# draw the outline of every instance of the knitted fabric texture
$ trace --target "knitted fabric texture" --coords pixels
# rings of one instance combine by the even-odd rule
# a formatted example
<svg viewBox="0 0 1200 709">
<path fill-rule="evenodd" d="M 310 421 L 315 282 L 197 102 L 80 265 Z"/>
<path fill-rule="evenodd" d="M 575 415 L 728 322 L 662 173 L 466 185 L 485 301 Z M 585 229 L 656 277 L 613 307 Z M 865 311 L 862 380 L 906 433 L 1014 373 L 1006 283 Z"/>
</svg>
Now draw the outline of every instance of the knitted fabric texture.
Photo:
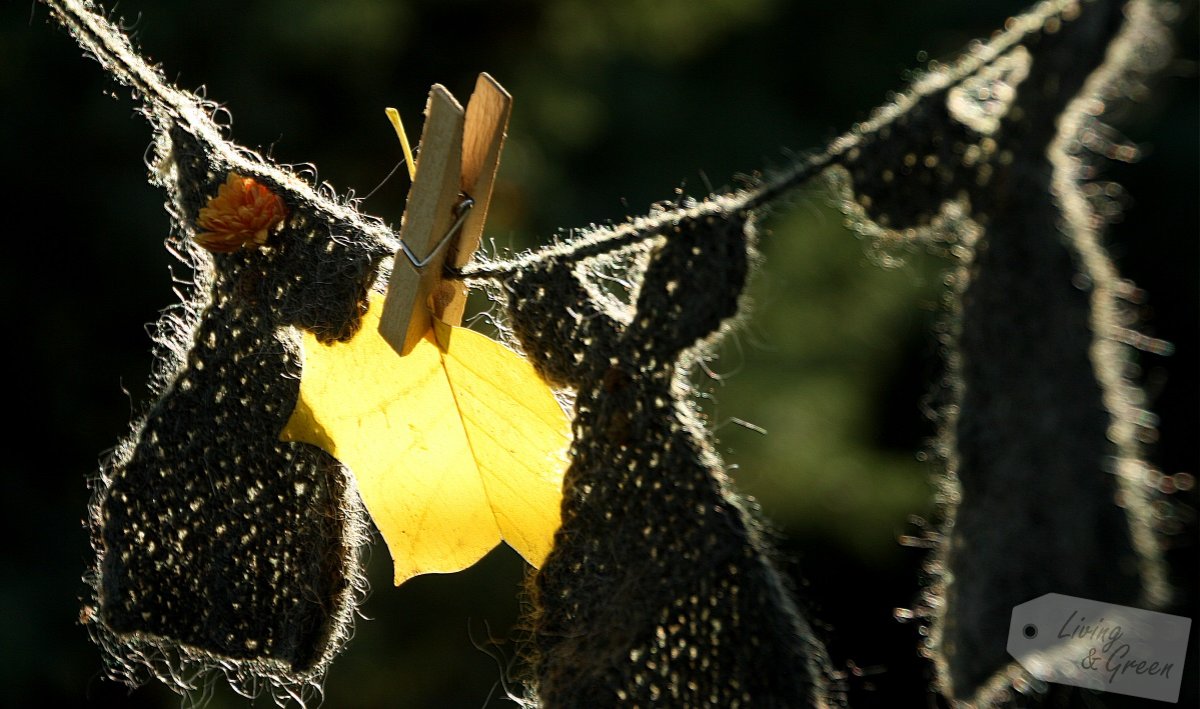
<svg viewBox="0 0 1200 709">
<path fill-rule="evenodd" d="M 1030 688 L 1030 678 L 1009 656 L 1006 645 L 1012 608 L 1051 591 L 1144 607 L 1162 607 L 1167 594 L 1135 431 L 1140 393 L 1120 371 L 1128 338 L 1120 295 L 1122 285 L 1098 238 L 1103 220 L 1083 192 L 1085 167 L 1099 158 L 1133 154 L 1130 148 L 1105 138 L 1111 133 L 1098 119 L 1169 56 L 1165 31 L 1153 2 L 1064 3 L 1048 16 L 1031 13 L 1013 22 L 1037 28 L 1016 42 L 995 41 L 981 51 L 995 51 L 996 59 L 965 82 L 940 86 L 853 152 L 831 177 L 859 230 L 886 245 L 913 241 L 946 245 L 960 266 L 953 274 L 951 337 L 947 341 L 949 400 L 942 409 L 938 450 L 947 466 L 940 490 L 946 514 L 925 603 L 934 623 L 926 652 L 936 664 L 940 689 L 945 696 L 985 707 L 1013 699 L 1013 683 Z"/>
<path fill-rule="evenodd" d="M 268 685 L 278 700 L 303 699 L 314 692 L 330 660 L 347 638 L 355 600 L 365 586 L 357 552 L 364 538 L 364 520 L 347 471 L 318 448 L 277 440 L 298 396 L 300 327 L 328 340 L 348 338 L 354 332 L 383 260 L 397 246 L 391 231 L 313 189 L 295 175 L 225 141 L 211 116 L 216 107 L 173 87 L 138 58 L 124 37 L 82 3 L 53 8 L 58 17 L 101 63 L 145 96 L 143 112 L 156 131 L 152 179 L 167 191 L 174 229 L 166 246 L 194 271 L 193 282 L 180 305 L 167 310 L 154 328 L 157 365 L 150 384 L 156 399 L 109 457 L 94 488 L 90 517 L 96 564 L 87 577 L 93 597 L 86 614 L 93 637 L 106 651 L 110 674 L 135 684 L 154 676 L 181 692 L 199 687 L 206 673 L 219 667 L 240 692 L 255 693 Z M 289 217 L 263 248 L 210 256 L 191 241 L 197 216 L 231 171 L 255 179 L 282 199 Z"/>
<path fill-rule="evenodd" d="M 736 495 L 689 399 L 689 364 L 735 319 L 753 256 L 753 218 L 810 178 L 827 175 L 853 227 L 891 252 L 919 245 L 950 255 L 954 267 L 947 383 L 938 450 L 947 466 L 940 491 L 946 518 L 925 604 L 938 691 L 951 699 L 993 705 L 1038 688 L 1008 658 L 1004 646 L 1011 607 L 1048 591 L 1153 607 L 1167 595 L 1149 518 L 1133 421 L 1139 416 L 1137 391 L 1125 377 L 1120 281 L 1099 242 L 1100 219 L 1082 191 L 1085 151 L 1121 158 L 1128 149 L 1107 139 L 1102 117 L 1116 95 L 1161 64 L 1166 53 L 1157 3 L 1146 0 L 1057 0 L 1040 4 L 953 64 L 937 67 L 851 132 L 743 192 L 673 206 L 506 261 L 483 261 L 453 274 L 500 294 L 515 339 L 548 382 L 575 391 L 573 445 L 554 550 L 532 580 L 530 697 L 545 706 L 813 706 L 840 701 L 825 654 L 773 564 L 770 546 L 750 504 Z M 384 282 L 397 238 L 387 226 L 298 175 L 230 142 L 212 118 L 217 107 L 174 87 L 138 56 L 122 33 L 84 0 L 43 0 L 89 55 L 139 96 L 156 137 L 152 179 L 166 189 L 175 228 L 167 246 L 194 271 L 194 284 L 156 326 L 155 400 L 101 470 L 89 516 L 97 562 L 89 572 L 89 626 L 114 676 L 134 684 L 154 675 L 181 692 L 198 686 L 208 670 L 224 671 L 235 687 L 250 694 L 266 684 L 280 701 L 306 701 L 346 638 L 361 576 L 362 515 L 349 473 L 316 447 L 277 441 L 298 392 L 300 330 L 327 341 L 348 338 L 359 325 L 368 291 Z M 262 247 L 211 256 L 193 245 L 196 216 L 231 172 L 252 178 L 282 200 L 288 218 Z M 632 306 L 604 291 L 602 273 L 613 268 L 631 272 Z"/>
<path fill-rule="evenodd" d="M 388 245 L 337 218 L 315 211 L 265 174 L 257 178 L 284 197 L 290 217 L 265 248 L 212 257 L 208 289 L 197 289 L 186 309 L 195 314 L 186 355 L 172 371 L 162 371 L 162 393 L 106 467 L 92 517 L 98 557 L 95 591 L 100 614 L 93 628 L 123 672 L 137 678 L 139 663 L 187 687 L 189 666 L 219 659 L 230 666 L 235 683 L 251 683 L 255 675 L 293 678 L 300 684 L 317 679 L 345 634 L 355 590 L 362 586 L 357 550 L 362 534 L 362 518 L 345 471 L 331 457 L 314 447 L 277 441 L 297 397 L 299 364 L 298 326 L 327 339 L 344 339 L 353 333 Z M 214 158 L 214 151 L 184 125 L 173 124 L 158 143 L 160 165 L 183 235 L 195 232 L 192 220 L 234 166 Z M 194 249 L 185 238 L 174 239 L 177 249 Z"/>
<path fill-rule="evenodd" d="M 534 656 L 535 693 L 544 707 L 653 706 L 796 707 L 825 701 L 823 651 L 797 613 L 768 556 L 761 532 L 730 485 L 687 399 L 690 390 L 678 359 L 699 343 L 710 342 L 725 320 L 735 315 L 750 260 L 749 214 L 712 212 L 688 215 L 663 231 L 665 238 L 653 249 L 632 310 L 591 297 L 580 279 L 587 269 L 549 258 L 525 269 L 504 284 L 514 332 L 539 371 L 551 382 L 577 390 L 570 466 L 564 480 L 563 520 L 550 555 L 535 579 Z"/>
<path fill-rule="evenodd" d="M 987 704 L 999 699 L 993 674 L 1011 675 L 1006 639 L 1014 606 L 1052 592 L 1142 607 L 1160 607 L 1167 595 L 1133 422 L 1139 418 L 1138 395 L 1118 370 L 1123 356 L 1119 278 L 1097 239 L 1098 214 L 1082 193 L 1080 175 L 1087 157 L 1076 136 L 1101 130 L 1091 113 L 1116 99 L 1147 57 L 1167 55 L 1154 47 L 1161 34 L 1146 6 L 1103 3 L 1031 47 L 1032 60 L 1009 111 L 1015 115 L 991 135 L 998 158 L 990 181 L 964 179 L 974 217 L 986 222 L 979 239 L 966 245 L 956 296 L 959 304 L 953 409 L 943 423 L 949 458 L 946 496 L 958 501 L 945 526 L 942 550 L 941 603 L 932 638 L 946 695 Z M 1101 72 L 1089 71 L 1102 62 L 1106 50 L 1134 65 L 1112 62 Z M 1129 52 L 1131 45 L 1143 48 L 1141 58 Z M 1045 116 L 1061 116 L 1057 126 Z"/>
<path fill-rule="evenodd" d="M 927 238 L 952 227 L 958 259 L 950 360 L 952 391 L 943 415 L 941 450 L 948 466 L 942 492 L 948 511 L 928 601 L 935 620 L 929 648 L 944 695 L 987 704 L 1001 700 L 1020 671 L 1005 648 L 1011 611 L 1014 606 L 1049 592 L 1102 598 L 1115 603 L 1155 606 L 1166 600 L 1161 560 L 1150 530 L 1150 515 L 1132 422 L 1138 418 L 1136 392 L 1116 369 L 1121 358 L 1118 287 L 1114 269 L 1097 241 L 1098 216 L 1082 195 L 1083 139 L 1101 154 L 1118 154 L 1123 147 L 1095 138 L 1105 131 L 1096 118 L 1139 74 L 1154 69 L 1165 55 L 1162 30 L 1148 3 L 1098 3 L 1072 13 L 1055 33 L 1039 32 L 1011 47 L 973 81 L 941 90 L 897 121 L 892 130 L 908 132 L 910 151 L 898 151 L 879 138 L 845 165 L 862 214 L 898 240 L 907 228 Z"/>
</svg>

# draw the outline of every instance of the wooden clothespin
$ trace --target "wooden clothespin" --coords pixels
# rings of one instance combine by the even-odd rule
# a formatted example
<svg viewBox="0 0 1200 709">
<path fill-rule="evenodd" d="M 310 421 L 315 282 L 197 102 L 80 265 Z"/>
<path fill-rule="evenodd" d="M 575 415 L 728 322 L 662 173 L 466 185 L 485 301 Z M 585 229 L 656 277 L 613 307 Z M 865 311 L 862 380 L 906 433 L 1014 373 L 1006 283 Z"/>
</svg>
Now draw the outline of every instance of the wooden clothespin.
<svg viewBox="0 0 1200 709">
<path fill-rule="evenodd" d="M 397 252 L 378 331 L 400 355 L 407 355 L 432 325 L 431 317 L 437 317 L 451 325 L 461 324 L 468 290 L 464 282 L 444 279 L 444 265 L 465 266 L 480 243 L 513 99 L 490 75 L 482 73 L 465 110 L 441 84 L 431 87 L 413 183 L 408 196 L 400 233 L 402 248 Z"/>
</svg>

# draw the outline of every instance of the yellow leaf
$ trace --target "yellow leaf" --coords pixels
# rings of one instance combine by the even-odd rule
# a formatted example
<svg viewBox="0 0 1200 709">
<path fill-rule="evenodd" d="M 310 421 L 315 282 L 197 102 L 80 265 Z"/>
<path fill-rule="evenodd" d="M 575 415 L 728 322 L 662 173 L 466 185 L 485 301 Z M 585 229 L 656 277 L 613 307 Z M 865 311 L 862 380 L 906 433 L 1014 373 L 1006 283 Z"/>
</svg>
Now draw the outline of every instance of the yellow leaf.
<svg viewBox="0 0 1200 709">
<path fill-rule="evenodd" d="M 384 299 L 372 296 L 362 327 L 350 341 L 325 345 L 306 333 L 303 338 L 304 362 L 298 403 L 280 439 L 312 443 L 327 451 L 352 470 L 365 506 L 388 544 L 394 563 L 396 585 L 418 574 L 457 571 L 472 565 L 503 539 L 535 567 L 548 555 L 560 519 L 561 486 L 570 436 L 569 422 L 551 391 L 530 365 L 512 351 L 478 333 L 438 321 L 408 356 L 400 357 L 377 332 Z"/>
</svg>

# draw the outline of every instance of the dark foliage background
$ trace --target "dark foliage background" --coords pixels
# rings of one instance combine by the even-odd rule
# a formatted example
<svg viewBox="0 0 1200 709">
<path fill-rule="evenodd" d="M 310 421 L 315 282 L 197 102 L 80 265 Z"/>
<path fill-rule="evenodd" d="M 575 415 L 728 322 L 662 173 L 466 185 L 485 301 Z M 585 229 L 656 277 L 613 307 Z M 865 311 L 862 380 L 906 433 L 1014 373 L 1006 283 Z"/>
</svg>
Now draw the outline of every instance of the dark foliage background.
<svg viewBox="0 0 1200 709">
<path fill-rule="evenodd" d="M 737 173 L 784 163 L 784 148 L 814 148 L 861 119 L 925 59 L 948 59 L 972 38 L 985 36 L 1023 3 L 998 1 L 788 3 L 781 0 L 472 2 L 360 0 L 167 3 L 126 0 L 119 8 L 145 51 L 185 88 L 204 87 L 234 114 L 234 138 L 288 163 L 312 162 L 337 189 L 369 194 L 397 163 L 399 151 L 381 108 L 395 104 L 416 134 L 429 84 L 440 81 L 465 99 L 477 71 L 490 71 L 516 96 L 516 108 L 488 232 L 502 248 L 540 244 L 557 229 L 620 219 L 682 190 L 695 196 L 731 183 Z M 0 7 L 0 144 L 9 184 L 0 284 L 7 337 L 8 447 L 1 519 L 7 544 L 0 581 L 0 685 L 10 706 L 173 706 L 180 700 L 156 685 L 130 692 L 100 677 L 100 655 L 76 620 L 89 552 L 83 526 L 88 480 L 142 402 L 150 355 L 143 325 L 172 300 L 163 196 L 146 184 L 143 157 L 150 135 L 125 90 L 115 89 L 34 3 L 9 1 Z M 768 222 L 751 318 L 697 381 L 726 461 L 777 526 L 788 567 L 846 679 L 854 707 L 926 705 L 929 668 L 917 655 L 920 624 L 896 622 L 892 610 L 914 605 L 925 551 L 897 543 L 933 514 L 923 442 L 933 432 L 921 405 L 939 378 L 939 354 L 930 331 L 939 320 L 943 261 L 911 253 L 901 269 L 884 270 L 815 189 L 800 194 Z M 1195 11 L 1191 4 L 1180 26 L 1181 52 L 1151 99 L 1122 116 L 1121 129 L 1148 152 L 1136 165 L 1106 167 L 1102 178 L 1122 181 L 1131 198 L 1124 219 L 1110 234 L 1121 271 L 1147 290 L 1142 329 L 1175 344 L 1172 357 L 1141 356 L 1143 379 L 1161 423 L 1150 457 L 1165 473 L 1197 472 L 1197 104 Z M 335 662 L 326 685 L 329 706 L 503 706 L 500 682 L 514 658 L 522 567 L 515 554 L 501 549 L 462 575 L 423 577 L 391 589 L 386 548 L 376 544 L 369 560 L 373 591 L 348 652 Z M 1168 539 L 1178 583 L 1195 599 L 1196 565 L 1195 491 L 1173 496 L 1178 533 Z M 365 209 L 398 222 L 408 180 L 399 172 L 363 203 Z M 216 682 L 212 707 L 247 704 Z"/>
</svg>

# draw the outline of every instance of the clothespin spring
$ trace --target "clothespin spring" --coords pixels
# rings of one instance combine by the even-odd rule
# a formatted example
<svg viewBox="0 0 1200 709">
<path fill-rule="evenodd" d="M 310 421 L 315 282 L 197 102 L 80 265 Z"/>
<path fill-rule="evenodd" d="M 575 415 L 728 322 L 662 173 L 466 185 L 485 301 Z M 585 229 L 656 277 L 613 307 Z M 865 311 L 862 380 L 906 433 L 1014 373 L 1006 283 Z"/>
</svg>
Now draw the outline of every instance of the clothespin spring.
<svg viewBox="0 0 1200 709">
<path fill-rule="evenodd" d="M 418 258 L 404 241 L 400 241 L 401 248 L 405 256 L 417 270 L 421 270 L 431 262 L 434 258 L 453 238 L 461 228 L 475 203 L 471 197 L 463 195 L 461 199 L 455 208 L 455 220 L 445 234 L 428 254 L 423 258 Z"/>
</svg>

